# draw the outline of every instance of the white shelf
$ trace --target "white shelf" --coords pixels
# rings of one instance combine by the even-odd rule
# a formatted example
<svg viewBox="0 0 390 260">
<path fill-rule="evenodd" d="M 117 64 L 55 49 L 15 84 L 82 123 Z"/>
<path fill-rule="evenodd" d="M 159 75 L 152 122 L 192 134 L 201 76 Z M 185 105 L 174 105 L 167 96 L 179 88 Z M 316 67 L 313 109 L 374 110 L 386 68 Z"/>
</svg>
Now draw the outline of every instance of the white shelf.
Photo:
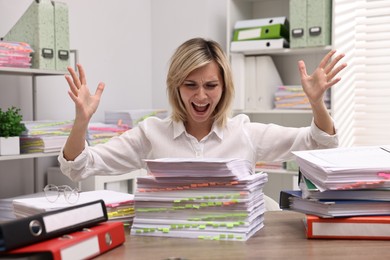
<svg viewBox="0 0 390 260">
<path fill-rule="evenodd" d="M 59 152 L 51 152 L 49 153 L 38 153 L 24 154 L 14 155 L 0 156 L 0 161 L 14 160 L 25 159 L 37 158 L 48 157 L 58 156 L 59 154 Z"/>
<path fill-rule="evenodd" d="M 48 76 L 52 75 L 54 76 L 59 75 L 63 75 L 68 72 L 66 71 L 44 70 L 40 69 L 22 68 L 1 67 L 0 68 L 0 74 L 6 75 L 10 75 L 23 76 L 23 75 L 28 76 Z"/>
<path fill-rule="evenodd" d="M 263 49 L 251 50 L 239 51 L 235 52 L 231 51 L 233 53 L 241 53 L 248 56 L 251 55 L 298 55 L 307 54 L 320 53 L 324 53 L 324 54 L 328 52 L 332 49 L 332 46 L 323 46 L 325 47 L 296 48 L 275 49 Z"/>
<path fill-rule="evenodd" d="M 312 114 L 312 111 L 310 110 L 304 110 L 290 109 L 292 110 L 284 109 L 271 109 L 269 110 L 236 110 L 235 109 L 234 114 L 308 114 L 308 115 Z"/>
</svg>

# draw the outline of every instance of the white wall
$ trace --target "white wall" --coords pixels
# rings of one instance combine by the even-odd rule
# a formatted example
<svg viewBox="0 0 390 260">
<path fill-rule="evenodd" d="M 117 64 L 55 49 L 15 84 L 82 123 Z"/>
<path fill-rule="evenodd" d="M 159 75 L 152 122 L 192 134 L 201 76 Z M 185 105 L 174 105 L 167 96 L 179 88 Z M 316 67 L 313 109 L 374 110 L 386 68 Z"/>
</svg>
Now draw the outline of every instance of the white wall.
<svg viewBox="0 0 390 260">
<path fill-rule="evenodd" d="M 106 87 L 100 106 L 93 120 L 98 121 L 104 120 L 104 110 L 113 109 L 152 108 L 151 73 L 151 13 L 150 0 L 117 0 L 113 1 L 99 0 L 90 1 L 70 0 L 58 0 L 68 4 L 69 10 L 70 36 L 70 49 L 78 49 L 80 53 L 80 61 L 86 69 L 88 83 L 93 93 L 99 81 L 105 81 Z M 68 87 L 63 76 L 38 78 L 37 98 L 38 104 L 38 119 L 72 119 L 74 115 L 74 105 L 67 93 Z M 0 198 L 14 196 L 32 191 L 34 181 L 32 159 L 0 162 Z M 32 98 L 31 77 L 0 76 L 0 106 L 3 110 L 12 105 L 21 107 L 25 120 L 32 120 Z M 16 2 L 11 0 L 0 0 L 0 37 L 8 32 L 32 2 L 32 0 L 20 0 Z M 43 187 L 45 168 L 56 163 L 56 158 L 39 159 L 38 165 L 40 174 L 34 179 L 38 182 L 37 187 Z"/>
<path fill-rule="evenodd" d="M 88 84 L 93 92 L 99 81 L 106 82 L 106 89 L 100 106 L 93 120 L 102 121 L 104 110 L 113 109 L 147 108 L 152 106 L 151 89 L 151 39 L 150 30 L 151 24 L 150 1 L 140 0 L 120 0 L 110 1 L 98 0 L 90 1 L 68 0 L 59 0 L 67 3 L 69 8 L 70 40 L 70 48 L 80 50 L 80 61 L 86 69 Z M 74 112 L 73 104 L 67 93 L 68 88 L 64 78 L 60 77 L 42 77 L 38 79 L 38 119 L 66 119 L 73 118 Z M 5 35 L 30 4 L 33 0 L 19 0 L 17 4 L 9 0 L 0 0 L 0 36 Z M 14 88 L 1 86 L 1 95 L 12 96 L 4 92 L 12 92 Z M 22 92 L 29 91 L 29 88 L 23 87 Z M 0 96 L 0 104 L 4 100 Z"/>
<path fill-rule="evenodd" d="M 168 68 L 170 57 L 178 46 L 186 40 L 193 37 L 203 37 L 213 39 L 220 43 L 223 47 L 226 46 L 226 0 L 151 0 L 151 13 L 152 25 L 151 29 L 152 45 L 152 86 L 153 91 L 152 96 L 152 100 L 154 108 L 168 107 L 168 99 L 166 95 L 166 75 Z"/>
</svg>

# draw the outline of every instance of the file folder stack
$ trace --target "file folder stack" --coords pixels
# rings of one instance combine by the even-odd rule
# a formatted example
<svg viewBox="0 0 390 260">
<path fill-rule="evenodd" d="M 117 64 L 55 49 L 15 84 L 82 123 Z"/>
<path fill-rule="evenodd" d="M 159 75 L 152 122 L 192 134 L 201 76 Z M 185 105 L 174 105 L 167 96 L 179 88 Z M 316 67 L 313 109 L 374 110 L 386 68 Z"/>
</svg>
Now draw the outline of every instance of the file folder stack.
<svg viewBox="0 0 390 260">
<path fill-rule="evenodd" d="M 124 243 L 125 237 L 124 226 L 122 222 L 107 222 L 107 212 L 103 200 L 93 200 L 93 201 L 47 212 L 37 214 L 27 217 L 5 222 L 0 224 L 0 259 L 52 259 L 56 260 L 77 259 L 91 259 Z"/>
<path fill-rule="evenodd" d="M 254 174 L 248 161 L 236 159 L 229 160 L 221 159 L 162 159 L 158 160 L 146 160 L 150 176 L 137 177 L 137 190 L 135 194 L 135 216 L 131 231 L 132 235 L 154 236 L 188 238 L 194 238 L 210 240 L 220 240 L 243 241 L 247 240 L 257 231 L 263 227 L 263 223 L 265 208 L 262 188 L 267 181 L 267 174 L 263 173 Z"/>
<path fill-rule="evenodd" d="M 349 147 L 320 150 L 300 151 L 294 152 L 300 171 L 300 190 L 290 191 L 281 191 L 280 198 L 280 205 L 282 209 L 289 209 L 307 214 L 306 223 L 307 238 L 338 238 L 361 239 L 390 239 L 390 146 L 363 146 L 361 147 Z M 317 229 L 322 225 L 325 229 Z"/>
<path fill-rule="evenodd" d="M 10 67 L 27 68 L 31 67 L 31 55 L 33 51 L 29 44 L 22 42 L 14 42 L 0 41 L 0 67 Z"/>
<path fill-rule="evenodd" d="M 269 49 L 278 49 L 285 48 L 289 47 L 289 22 L 286 17 L 273 17 L 269 18 L 255 19 L 237 21 L 234 27 L 233 38 L 231 44 L 231 52 L 243 52 L 260 50 Z"/>
<path fill-rule="evenodd" d="M 28 43 L 34 51 L 32 55 L 32 68 L 39 69 L 66 71 L 67 66 L 69 66 L 69 33 L 68 8 L 66 4 L 64 3 L 48 0 L 34 0 L 22 16 L 8 33 L 2 38 L 7 41 L 15 41 Z"/>
</svg>

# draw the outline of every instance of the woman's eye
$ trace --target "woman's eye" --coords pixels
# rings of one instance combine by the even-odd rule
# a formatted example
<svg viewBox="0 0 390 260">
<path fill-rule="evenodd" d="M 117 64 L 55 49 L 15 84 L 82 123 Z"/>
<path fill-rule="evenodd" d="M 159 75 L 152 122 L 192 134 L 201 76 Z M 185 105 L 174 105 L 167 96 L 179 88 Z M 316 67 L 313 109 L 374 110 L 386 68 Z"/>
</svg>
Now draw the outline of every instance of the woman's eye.
<svg viewBox="0 0 390 260">
<path fill-rule="evenodd" d="M 206 86 L 207 88 L 212 89 L 218 86 L 218 84 L 207 84 Z"/>
<path fill-rule="evenodd" d="M 184 87 L 185 86 L 189 88 L 196 88 L 196 84 L 192 83 L 184 83 Z"/>
</svg>

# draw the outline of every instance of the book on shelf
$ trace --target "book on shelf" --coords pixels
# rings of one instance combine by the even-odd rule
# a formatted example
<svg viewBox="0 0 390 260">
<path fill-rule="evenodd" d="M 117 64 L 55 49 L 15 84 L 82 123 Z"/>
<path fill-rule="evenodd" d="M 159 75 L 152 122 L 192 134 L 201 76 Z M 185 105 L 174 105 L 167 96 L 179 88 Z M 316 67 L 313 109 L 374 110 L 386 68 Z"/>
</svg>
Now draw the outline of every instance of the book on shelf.
<svg viewBox="0 0 390 260">
<path fill-rule="evenodd" d="M 41 213 L 22 218 L 0 223 L 0 252 L 14 249 L 56 237 L 85 228 L 93 226 L 99 223 L 104 222 L 108 220 L 106 208 L 102 199 L 94 201 L 48 212 Z"/>
<path fill-rule="evenodd" d="M 99 199 L 103 200 L 107 215 L 108 221 L 120 221 L 128 223 L 132 222 L 134 215 L 134 195 L 126 193 L 108 190 L 96 190 L 94 191 L 90 191 L 80 192 L 78 200 L 75 204 L 68 203 L 63 196 L 59 196 L 56 201 L 52 202 L 48 201 L 44 193 L 33 194 L 29 197 L 25 198 L 17 198 L 12 201 L 13 211 L 16 218 L 24 218 L 32 215 L 70 207 L 74 205 L 79 205 Z"/>
<path fill-rule="evenodd" d="M 307 238 L 338 239 L 355 239 L 378 240 L 390 240 L 390 215 L 380 216 L 360 216 L 352 217 L 330 218 L 323 218 L 312 215 L 305 215 L 304 221 L 305 229 Z"/>
<path fill-rule="evenodd" d="M 257 231 L 263 227 L 264 214 L 265 210 L 264 197 L 262 189 L 267 180 L 267 173 L 254 173 L 250 164 L 246 160 L 206 159 L 185 159 L 171 158 L 173 159 L 147 160 L 148 167 L 150 176 L 137 177 L 137 190 L 135 194 L 135 208 L 136 212 L 131 231 L 133 235 L 190 238 L 218 240 L 244 241 L 248 239 Z"/>
<path fill-rule="evenodd" d="M 81 229 L 77 231 L 71 232 L 65 235 L 53 238 L 6 252 L 0 253 L 0 259 L 24 259 L 22 260 L 35 259 L 69 260 L 80 259 L 91 259 L 121 245 L 125 242 L 125 235 L 123 223 L 119 222 L 103 222 L 86 229 Z"/>
</svg>

